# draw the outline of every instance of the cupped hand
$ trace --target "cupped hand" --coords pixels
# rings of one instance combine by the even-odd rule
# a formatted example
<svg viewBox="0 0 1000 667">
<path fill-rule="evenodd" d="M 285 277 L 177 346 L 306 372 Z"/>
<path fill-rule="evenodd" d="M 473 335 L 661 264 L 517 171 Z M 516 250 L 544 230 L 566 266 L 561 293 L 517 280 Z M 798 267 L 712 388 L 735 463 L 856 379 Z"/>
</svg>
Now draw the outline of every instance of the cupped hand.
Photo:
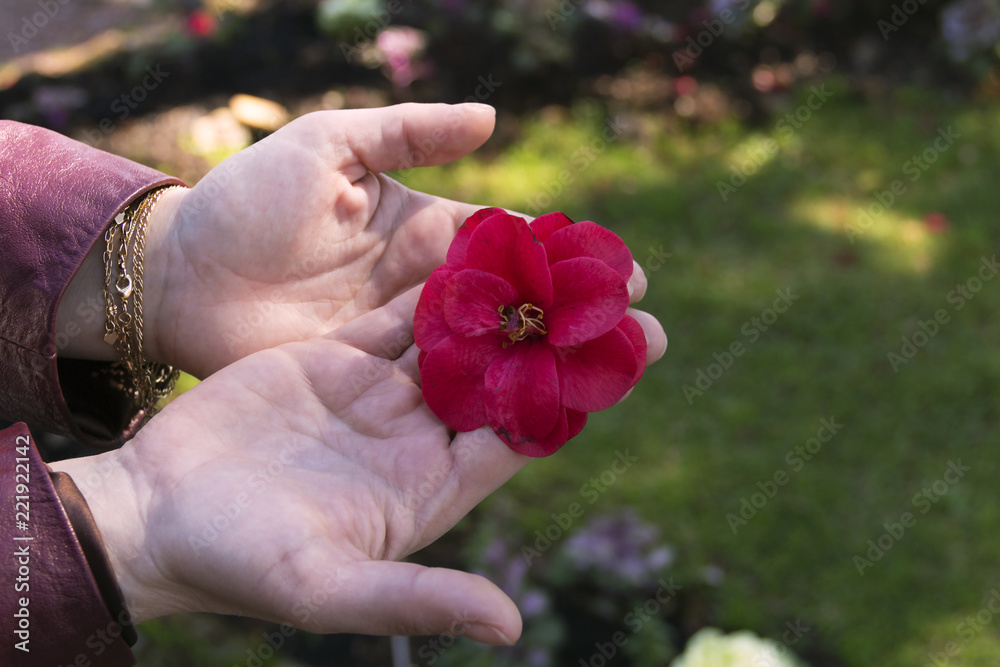
<svg viewBox="0 0 1000 667">
<path fill-rule="evenodd" d="M 146 356 L 204 377 L 246 355 L 287 342 L 324 335 L 423 282 L 434 268 L 443 263 L 448 245 L 462 222 L 479 207 L 414 192 L 381 173 L 391 170 L 448 163 L 478 148 L 491 135 L 496 115 L 485 105 L 406 104 L 381 109 L 317 112 L 298 119 L 266 139 L 221 163 L 191 190 L 172 191 L 161 199 L 147 232 L 146 305 Z"/>
<path fill-rule="evenodd" d="M 511 643 L 522 627 L 515 604 L 492 583 L 474 574 L 395 562 L 438 538 L 530 460 L 506 447 L 488 428 L 454 435 L 426 408 L 419 386 L 416 347 L 408 347 L 417 290 L 412 290 L 385 306 L 362 316 L 328 336 L 261 351 L 228 366 L 170 404 L 121 449 L 103 455 L 52 464 L 72 475 L 91 507 L 131 611 L 138 621 L 184 610 L 234 613 L 287 623 L 310 631 L 385 634 L 460 633 L 486 643 Z M 649 340 L 651 361 L 661 354 L 667 342 L 656 319 L 634 310 Z"/>
</svg>

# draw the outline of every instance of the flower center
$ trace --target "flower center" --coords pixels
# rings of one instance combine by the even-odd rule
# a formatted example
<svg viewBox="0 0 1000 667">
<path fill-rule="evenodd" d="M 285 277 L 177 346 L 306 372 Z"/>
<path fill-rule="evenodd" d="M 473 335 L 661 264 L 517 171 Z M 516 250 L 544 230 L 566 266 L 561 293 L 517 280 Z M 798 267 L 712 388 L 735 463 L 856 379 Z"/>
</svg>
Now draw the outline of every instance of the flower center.
<svg viewBox="0 0 1000 667">
<path fill-rule="evenodd" d="M 501 322 L 500 331 L 507 334 L 512 343 L 524 340 L 534 334 L 542 335 L 547 334 L 547 330 L 542 321 L 544 314 L 542 310 L 529 303 L 526 303 L 517 308 L 510 306 L 500 306 L 498 310 Z M 503 343 L 505 348 L 507 343 Z"/>
</svg>

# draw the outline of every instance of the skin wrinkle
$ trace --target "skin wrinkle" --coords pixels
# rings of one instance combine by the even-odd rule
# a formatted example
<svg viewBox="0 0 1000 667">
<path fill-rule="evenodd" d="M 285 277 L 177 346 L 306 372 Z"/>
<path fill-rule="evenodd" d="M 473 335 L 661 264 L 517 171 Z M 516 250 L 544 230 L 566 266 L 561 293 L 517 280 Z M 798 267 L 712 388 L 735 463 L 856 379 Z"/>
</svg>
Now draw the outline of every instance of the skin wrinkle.
<svg viewBox="0 0 1000 667">
<path fill-rule="evenodd" d="M 315 573 L 309 568 L 294 565 L 295 561 L 303 560 L 309 551 L 309 545 L 322 539 L 319 535 L 313 535 L 298 545 L 297 549 L 286 551 L 278 560 L 274 562 L 258 577 L 255 590 L 278 590 L 299 591 L 308 590 Z M 295 582 L 290 586 L 265 586 L 265 582 L 273 576 L 285 581 L 292 580 Z"/>
<path fill-rule="evenodd" d="M 404 192 L 404 202 L 396 202 L 396 214 L 390 217 L 391 223 L 388 223 L 390 233 L 388 242 L 383 241 L 386 237 L 385 230 L 377 229 L 372 230 L 371 226 L 376 223 L 376 217 L 372 217 L 364 230 L 373 233 L 374 237 L 380 240 L 381 251 L 372 263 L 369 279 L 363 282 L 362 287 L 355 292 L 355 302 L 361 296 L 361 289 L 368 288 L 373 295 L 367 305 L 372 305 L 378 302 L 377 295 L 379 291 L 389 292 L 388 285 L 375 285 L 380 282 L 379 276 L 386 276 L 385 281 L 393 272 L 382 272 L 377 270 L 383 265 L 388 251 L 395 248 L 394 244 L 397 239 L 395 232 L 400 229 L 401 212 L 403 208 L 403 204 L 413 196 L 407 188 Z M 382 204 L 384 186 L 395 182 L 381 174 L 376 174 L 375 180 L 378 185 L 377 197 L 371 210 L 377 210 Z M 405 285 L 410 276 L 400 276 L 393 284 L 401 282 Z M 391 292 L 394 298 L 401 292 L 395 286 Z M 383 184 L 383 179 L 389 182 Z"/>
<path fill-rule="evenodd" d="M 213 595 L 200 597 L 203 607 L 210 611 L 217 613 L 229 614 L 236 613 L 257 616 L 262 607 L 259 603 L 255 604 L 259 598 L 255 597 L 248 601 L 235 598 L 220 598 Z M 258 588 L 268 579 L 266 575 L 277 569 L 279 565 L 284 565 L 290 558 L 294 558 L 295 554 L 290 551 L 282 555 L 277 562 L 271 564 L 267 569 L 267 573 L 257 577 Z M 198 576 L 190 576 L 185 579 L 188 584 L 197 584 Z M 207 576 L 214 576 L 210 573 L 191 573 Z M 223 578 L 228 578 L 228 573 L 218 573 Z M 184 582 L 185 578 L 177 578 L 179 582 Z M 271 600 L 277 599 L 272 595 Z"/>
<path fill-rule="evenodd" d="M 370 221 L 369 212 L 377 209 L 381 196 L 382 184 L 378 174 L 366 168 L 364 173 L 358 179 L 352 179 L 342 174 L 336 181 L 337 186 L 334 191 L 335 195 L 333 201 L 335 206 L 345 196 L 350 196 L 357 210 L 348 212 L 344 219 L 350 219 L 357 215 Z"/>
<path fill-rule="evenodd" d="M 364 512 L 350 514 L 345 516 L 337 513 L 337 509 L 333 508 L 337 523 L 342 526 L 351 526 L 360 543 L 360 536 L 365 535 L 369 536 L 366 548 L 359 554 L 370 554 L 383 560 L 388 542 L 387 529 L 384 522 L 374 523 L 362 526 L 357 522 L 364 517 L 373 514 Z M 358 467 L 371 472 L 373 477 L 379 481 L 383 488 L 379 490 L 368 488 L 368 492 L 373 500 L 384 495 L 384 489 L 387 483 L 384 476 L 380 475 L 372 465 L 365 465 L 366 459 L 359 460 L 346 457 L 342 454 L 330 452 L 334 457 L 351 467 Z M 333 520 L 323 508 L 320 501 L 313 502 L 313 508 L 317 516 L 326 518 L 322 524 L 327 524 Z M 344 475 L 351 478 L 359 477 L 348 470 L 344 470 Z M 325 525 L 318 525 L 315 533 L 324 533 Z M 309 473 L 320 475 L 316 470 L 308 469 Z"/>
<path fill-rule="evenodd" d="M 423 587 L 421 584 L 422 580 L 426 579 L 428 575 L 433 570 L 427 569 L 418 571 L 414 577 L 410 579 L 409 584 L 411 595 L 408 596 L 408 599 L 415 599 L 415 593 Z M 425 625 L 424 623 L 415 623 L 409 627 L 404 626 L 402 629 L 408 634 L 416 635 L 425 634 L 432 627 L 429 623 Z"/>
<path fill-rule="evenodd" d="M 168 584 L 172 582 L 180 583 L 182 578 L 174 576 L 166 566 L 157 558 L 158 550 L 149 546 L 155 534 L 151 529 L 150 514 L 153 510 L 153 506 L 149 499 L 153 497 L 152 489 L 162 472 L 158 465 L 151 478 L 141 460 L 136 460 L 139 474 L 132 473 L 128 476 L 130 481 L 129 485 L 136 500 L 133 506 L 145 509 L 138 514 L 142 528 L 143 544 L 147 545 L 145 549 L 139 549 L 139 554 L 145 554 L 141 561 L 153 569 L 159 576 L 159 580 Z M 184 608 L 183 604 L 173 600 L 174 596 L 170 585 L 159 587 L 163 599 L 172 600 L 173 607 L 166 605 L 168 609 L 175 608 L 180 611 Z M 136 487 L 136 480 L 150 480 L 145 485 L 145 491 L 146 503 L 138 502 L 139 493 Z M 125 470 L 136 469 L 134 465 L 130 465 L 127 461 L 121 461 L 121 457 L 116 457 Z M 137 570 L 134 566 L 124 569 L 131 574 L 145 570 Z M 135 563 L 139 558 L 133 557 L 126 562 Z"/>
<path fill-rule="evenodd" d="M 391 118 L 393 133 L 385 133 L 386 120 L 382 121 L 383 130 L 380 135 L 376 135 L 376 143 L 380 140 L 389 145 L 396 145 L 408 148 L 416 144 L 411 141 L 411 136 L 408 130 L 407 123 L 404 117 L 402 115 Z M 410 156 L 408 153 L 407 159 L 408 161 Z"/>
<path fill-rule="evenodd" d="M 179 253 L 182 268 L 186 263 L 186 258 L 180 243 L 180 232 L 179 225 L 169 225 L 159 249 L 161 253 L 165 251 L 165 255 L 161 261 L 165 269 L 162 273 L 160 285 L 149 285 L 158 295 L 171 294 L 175 289 L 174 284 L 177 280 L 177 275 L 170 267 L 177 265 L 176 257 Z M 167 300 L 160 298 L 157 302 L 156 310 L 150 313 L 149 322 L 156 322 L 156 326 L 151 327 L 146 339 L 155 344 L 155 348 L 162 356 L 166 340 L 170 342 L 170 349 L 175 349 L 181 328 L 181 316 L 165 316 L 164 309 L 167 305 Z M 179 203 L 175 213 L 176 217 L 182 214 L 186 198 Z M 151 214 L 150 231 L 153 227 L 153 218 L 157 213 L 157 206 Z M 150 258 L 154 257 L 156 248 L 150 247 Z M 168 225 L 168 221 L 157 220 L 158 224 Z M 165 330 L 168 325 L 170 329 L 168 334 Z M 148 343 L 143 347 L 149 347 Z"/>
</svg>

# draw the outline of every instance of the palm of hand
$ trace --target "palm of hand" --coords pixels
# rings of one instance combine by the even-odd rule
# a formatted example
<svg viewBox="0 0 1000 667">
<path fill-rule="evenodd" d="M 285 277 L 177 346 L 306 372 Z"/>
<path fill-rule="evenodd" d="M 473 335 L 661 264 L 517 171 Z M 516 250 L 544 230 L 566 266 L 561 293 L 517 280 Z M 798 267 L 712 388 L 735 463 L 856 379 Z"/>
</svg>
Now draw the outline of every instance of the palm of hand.
<svg viewBox="0 0 1000 667">
<path fill-rule="evenodd" d="M 456 229 L 476 207 L 417 193 L 384 176 L 372 172 L 406 164 L 417 121 L 384 121 L 375 131 L 348 133 L 349 125 L 332 133 L 321 114 L 303 117 L 267 139 L 224 162 L 186 195 L 170 233 L 167 263 L 170 301 L 164 304 L 159 320 L 172 323 L 172 331 L 161 328 L 174 364 L 202 378 L 245 355 L 286 342 L 324 334 L 381 305 L 424 280 L 441 263 Z M 436 158 L 447 161 L 477 145 L 489 135 L 474 127 L 471 138 L 459 128 Z"/>
<path fill-rule="evenodd" d="M 453 444 L 449 433 L 424 404 L 416 380 L 416 348 L 409 349 L 398 362 L 374 357 L 340 341 L 321 339 L 264 352 L 230 366 L 172 404 L 121 452 L 122 462 L 131 470 L 138 497 L 151 497 L 141 522 L 157 528 L 146 536 L 148 552 L 154 554 L 147 572 L 140 574 L 179 609 L 235 613 L 288 622 L 305 629 L 419 634 L 448 625 L 444 615 L 494 619 L 486 630 L 471 630 L 481 641 L 502 642 L 493 628 L 501 626 L 509 637 L 520 630 L 516 609 L 492 584 L 474 575 L 392 562 L 432 542 L 523 465 L 525 459 L 511 452 L 486 430 L 459 435 Z M 231 413 L 215 415 L 220 399 L 234 407 Z"/>
</svg>

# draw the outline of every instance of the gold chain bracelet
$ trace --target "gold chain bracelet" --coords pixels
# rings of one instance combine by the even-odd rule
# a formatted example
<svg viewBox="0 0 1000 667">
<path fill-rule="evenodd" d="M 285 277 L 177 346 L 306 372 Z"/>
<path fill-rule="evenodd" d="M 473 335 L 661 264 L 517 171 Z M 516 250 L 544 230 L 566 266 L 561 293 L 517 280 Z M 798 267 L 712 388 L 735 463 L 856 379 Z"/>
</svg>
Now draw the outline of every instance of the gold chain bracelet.
<svg viewBox="0 0 1000 667">
<path fill-rule="evenodd" d="M 168 365 L 149 362 L 144 356 L 143 282 L 146 229 L 153 208 L 164 193 L 184 186 L 169 186 L 149 193 L 120 213 L 105 234 L 105 249 L 103 257 L 105 268 L 104 294 L 106 307 L 105 341 L 115 349 L 119 358 L 115 365 L 115 374 L 124 390 L 132 395 L 137 406 L 149 416 L 153 415 L 157 402 L 171 392 L 180 373 Z"/>
</svg>

